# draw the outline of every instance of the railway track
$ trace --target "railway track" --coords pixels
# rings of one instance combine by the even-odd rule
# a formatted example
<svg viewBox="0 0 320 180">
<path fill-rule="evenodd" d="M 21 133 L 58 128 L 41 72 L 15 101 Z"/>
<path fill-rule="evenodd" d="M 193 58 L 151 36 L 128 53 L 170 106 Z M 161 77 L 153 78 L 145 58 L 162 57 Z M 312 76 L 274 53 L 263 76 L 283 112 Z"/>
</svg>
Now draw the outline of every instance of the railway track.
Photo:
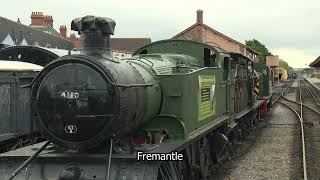
<svg viewBox="0 0 320 180">
<path fill-rule="evenodd" d="M 319 99 L 318 95 L 320 92 L 319 88 L 318 88 L 310 82 L 304 79 L 298 79 L 298 84 L 296 96 L 286 96 L 286 92 L 290 89 L 295 90 L 292 88 L 290 88 L 293 82 L 289 83 L 289 84 L 279 95 L 275 94 L 276 98 L 274 98 L 273 104 L 279 103 L 293 111 L 300 123 L 301 144 L 302 166 L 301 170 L 303 175 L 303 180 L 312 179 L 316 179 L 320 178 L 320 124 L 319 126 L 320 116 Z"/>
<path fill-rule="evenodd" d="M 295 80 L 291 80 L 291 81 L 279 87 L 272 93 L 272 97 L 273 101 L 272 104 L 273 104 L 278 101 L 279 97 L 280 99 L 282 95 L 283 96 L 285 92 L 289 89 L 294 81 Z"/>
<path fill-rule="evenodd" d="M 320 90 L 314 84 L 304 78 L 301 82 L 301 91 L 303 95 L 301 99 L 304 104 L 313 108 L 314 110 L 309 109 L 311 108 L 304 108 L 303 115 L 304 124 L 305 130 L 306 156 L 307 166 L 307 174 L 309 179 L 320 179 L 320 116 L 319 99 L 318 94 L 320 94 Z"/>
<path fill-rule="evenodd" d="M 303 166 L 301 135 L 300 129 L 301 125 L 300 120 L 300 111 L 298 111 L 298 115 L 291 110 L 299 108 L 300 103 L 296 103 L 295 104 L 298 86 L 298 81 L 288 81 L 288 83 L 275 87 L 277 88 L 273 93 L 273 100 L 274 104 L 272 110 L 267 118 L 261 120 L 254 131 L 248 137 L 235 151 L 231 160 L 227 162 L 216 170 L 212 179 L 224 180 L 227 179 L 303 179 L 304 175 Z M 285 106 L 288 105 L 292 107 L 292 109 Z"/>
</svg>

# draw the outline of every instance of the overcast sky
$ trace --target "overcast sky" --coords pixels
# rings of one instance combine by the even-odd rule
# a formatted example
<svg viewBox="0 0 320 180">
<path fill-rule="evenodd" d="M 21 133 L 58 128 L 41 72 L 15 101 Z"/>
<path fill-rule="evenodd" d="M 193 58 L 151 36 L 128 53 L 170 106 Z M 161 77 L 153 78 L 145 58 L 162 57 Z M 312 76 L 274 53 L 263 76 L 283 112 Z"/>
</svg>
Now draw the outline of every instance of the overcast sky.
<svg viewBox="0 0 320 180">
<path fill-rule="evenodd" d="M 204 13 L 204 23 L 217 30 L 243 43 L 247 40 L 254 38 L 265 44 L 268 49 L 274 54 L 278 54 L 280 58 L 286 60 L 292 67 L 304 67 L 320 55 L 320 13 L 319 9 L 320 5 L 320 0 L 219 0 L 112 0 L 41 0 L 2 0 L 2 6 L 0 15 L 16 21 L 19 16 L 23 24 L 30 25 L 30 16 L 32 11 L 40 11 L 53 16 L 55 29 L 59 29 L 59 25 L 67 25 L 70 33 L 70 23 L 73 18 L 89 15 L 102 16 L 113 18 L 117 24 L 116 26 L 115 37 L 151 37 L 153 41 L 170 38 L 191 25 L 196 22 L 196 9 L 203 9 Z"/>
</svg>

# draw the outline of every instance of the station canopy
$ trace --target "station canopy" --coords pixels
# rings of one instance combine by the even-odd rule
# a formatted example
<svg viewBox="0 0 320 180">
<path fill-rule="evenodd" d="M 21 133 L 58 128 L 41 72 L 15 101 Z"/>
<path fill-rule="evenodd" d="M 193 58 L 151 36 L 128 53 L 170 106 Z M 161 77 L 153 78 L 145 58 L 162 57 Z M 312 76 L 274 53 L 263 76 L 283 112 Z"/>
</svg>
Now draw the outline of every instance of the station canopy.
<svg viewBox="0 0 320 180">
<path fill-rule="evenodd" d="M 78 54 L 81 52 L 77 51 L 70 51 L 61 49 L 49 48 L 45 48 L 34 46 L 11 46 L 1 49 L 0 50 L 0 60 L 20 61 L 35 64 L 42 66 L 46 66 L 46 65 L 54 60 L 59 57 L 70 54 Z"/>
<path fill-rule="evenodd" d="M 320 68 L 320 55 L 318 58 L 309 64 L 310 67 L 319 68 Z"/>
</svg>

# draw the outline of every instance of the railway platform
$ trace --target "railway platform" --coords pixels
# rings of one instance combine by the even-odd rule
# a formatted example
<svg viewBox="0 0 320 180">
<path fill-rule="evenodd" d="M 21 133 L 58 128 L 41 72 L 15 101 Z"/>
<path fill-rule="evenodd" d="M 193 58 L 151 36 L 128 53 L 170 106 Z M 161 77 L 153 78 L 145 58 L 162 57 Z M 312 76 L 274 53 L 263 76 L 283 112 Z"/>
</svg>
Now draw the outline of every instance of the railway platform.
<svg viewBox="0 0 320 180">
<path fill-rule="evenodd" d="M 306 78 L 306 80 L 310 81 L 312 83 L 317 87 L 320 89 L 320 79 L 318 78 Z"/>
</svg>

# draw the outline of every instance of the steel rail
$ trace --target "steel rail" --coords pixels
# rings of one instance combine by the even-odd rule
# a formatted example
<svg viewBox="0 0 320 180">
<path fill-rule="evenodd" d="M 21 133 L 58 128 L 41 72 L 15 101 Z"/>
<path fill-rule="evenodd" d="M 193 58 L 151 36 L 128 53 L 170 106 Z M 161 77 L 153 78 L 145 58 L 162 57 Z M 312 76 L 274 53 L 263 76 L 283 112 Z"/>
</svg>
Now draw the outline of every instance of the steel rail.
<svg viewBox="0 0 320 180">
<path fill-rule="evenodd" d="M 308 90 L 312 96 L 314 101 L 315 101 L 317 106 L 319 106 L 320 104 L 318 100 L 315 96 L 311 89 L 310 88 L 307 84 L 305 80 L 306 80 L 304 77 L 303 81 Z M 320 91 L 319 88 L 318 88 L 311 82 L 307 80 L 307 82 L 314 86 L 318 91 Z"/>
<path fill-rule="evenodd" d="M 299 118 L 300 121 L 300 115 L 298 111 L 296 110 L 291 106 L 282 101 L 277 101 L 280 103 L 284 105 L 294 112 Z"/>
<path fill-rule="evenodd" d="M 272 105 L 276 103 L 281 97 L 282 96 L 283 96 L 285 92 L 290 88 L 288 87 L 291 87 L 294 81 L 293 79 L 292 81 L 290 81 L 287 87 L 281 92 L 280 96 L 277 97 L 272 103 Z M 279 90 L 281 88 L 277 89 L 274 93 L 273 91 L 273 94 Z"/>
<path fill-rule="evenodd" d="M 302 146 L 303 156 L 303 166 L 304 176 L 304 180 L 307 180 L 308 179 L 307 174 L 307 167 L 306 158 L 305 143 L 304 132 L 304 128 L 303 123 L 304 125 L 303 114 L 303 106 L 301 90 L 301 80 L 298 80 L 299 92 L 300 109 L 300 117 L 301 133 Z"/>
<path fill-rule="evenodd" d="M 303 103 L 302 104 L 304 107 L 305 107 L 311 110 L 316 113 L 320 116 L 320 111 L 317 110 L 310 106 L 306 104 Z M 300 102 L 295 101 L 291 100 L 284 96 L 282 96 L 282 98 L 290 102 L 295 103 L 299 105 L 301 104 Z"/>
<path fill-rule="evenodd" d="M 320 88 L 318 87 L 313 83 L 307 79 L 305 78 L 303 78 L 303 82 L 308 90 L 317 106 L 318 107 L 320 106 L 318 93 L 316 92 L 320 92 Z M 311 90 L 314 89 L 315 89 L 315 91 Z M 320 116 L 320 114 L 318 113 L 317 114 Z M 319 111 L 315 111 L 317 112 Z M 302 102 L 302 99 L 301 100 Z"/>
<path fill-rule="evenodd" d="M 313 87 L 319 91 L 320 91 L 320 88 L 310 81 L 307 79 L 305 78 L 303 79 L 310 83 Z"/>
<path fill-rule="evenodd" d="M 291 81 L 288 87 L 282 92 L 280 96 L 276 98 L 272 105 L 278 102 L 282 104 L 294 112 L 297 116 L 299 118 L 301 130 L 302 151 L 303 161 L 303 172 L 304 180 L 308 180 L 307 173 L 306 152 L 305 149 L 304 126 L 303 117 L 303 107 L 306 107 L 312 110 L 318 114 L 320 115 L 320 112 L 307 105 L 302 102 L 301 85 L 301 80 L 298 80 L 299 96 L 299 102 L 293 101 L 289 99 L 284 96 L 285 93 L 293 83 L 295 81 Z M 296 103 L 296 104 L 300 105 L 300 113 L 291 106 L 282 101 L 278 100 L 281 98 L 285 98 L 284 99 L 290 102 Z"/>
</svg>

